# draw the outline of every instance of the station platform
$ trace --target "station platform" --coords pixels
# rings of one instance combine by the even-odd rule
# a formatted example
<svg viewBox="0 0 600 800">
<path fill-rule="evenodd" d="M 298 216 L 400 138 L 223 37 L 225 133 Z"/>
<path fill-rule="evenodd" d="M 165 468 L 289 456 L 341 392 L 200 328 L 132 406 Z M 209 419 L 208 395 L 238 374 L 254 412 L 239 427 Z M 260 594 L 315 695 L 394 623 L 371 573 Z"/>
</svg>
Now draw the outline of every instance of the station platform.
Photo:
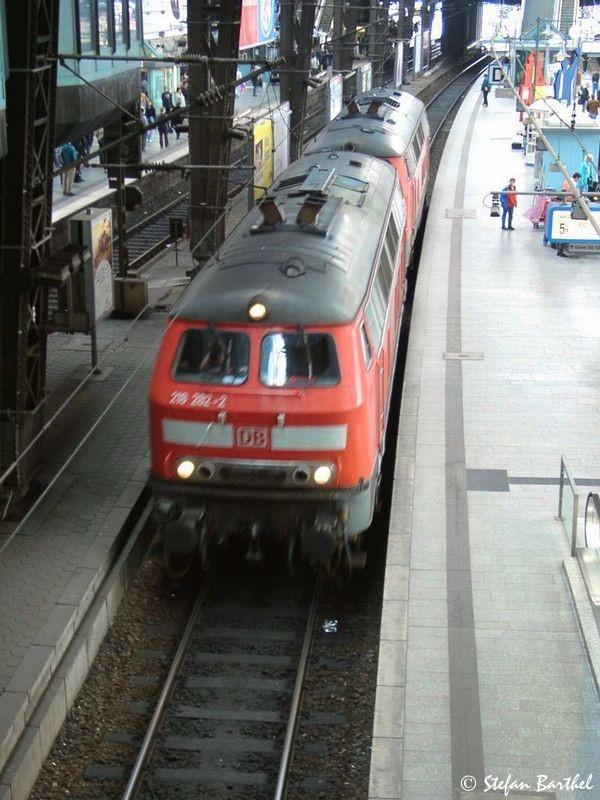
<svg viewBox="0 0 600 800">
<path fill-rule="evenodd" d="M 52 220 L 53 224 L 73 215 L 86 208 L 96 205 L 108 205 L 114 195 L 114 190 L 109 189 L 106 175 L 104 169 L 83 166 L 81 170 L 83 182 L 73 184 L 73 196 L 63 195 L 60 176 L 53 179 L 53 203 Z M 188 135 L 183 132 L 178 140 L 175 133 L 169 135 L 169 147 L 160 149 L 158 130 L 153 130 L 151 141 L 147 143 L 142 155 L 142 161 L 159 161 L 171 164 L 187 157 L 189 152 Z M 279 102 L 279 88 L 263 86 L 254 96 L 251 88 L 236 96 L 235 111 L 237 119 L 249 118 L 266 111 Z M 136 179 L 126 177 L 125 184 L 135 183 Z M 99 158 L 92 158 L 90 164 L 99 164 Z M 97 140 L 94 139 L 94 150 L 97 149 Z"/>
<path fill-rule="evenodd" d="M 384 595 L 369 800 L 459 800 L 503 797 L 593 800 L 600 798 L 600 711 L 591 648 L 572 595 L 572 579 L 583 585 L 563 524 L 556 518 L 561 455 L 565 456 L 584 497 L 600 486 L 600 372 L 598 361 L 600 345 L 599 257 L 558 258 L 523 215 L 531 198 L 519 198 L 511 232 L 481 204 L 485 195 L 516 178 L 517 190 L 533 190 L 534 179 L 521 151 L 510 149 L 519 129 L 514 100 L 491 97 L 489 108 L 482 108 L 478 82 L 466 97 L 452 127 L 433 192 L 418 275 L 403 390 Z"/>
<path fill-rule="evenodd" d="M 91 376 L 46 432 L 44 468 L 35 480 L 46 488 L 21 523 L 0 522 L 0 800 L 23 800 L 27 796 L 53 740 L 91 664 L 116 607 L 113 594 L 104 594 L 103 581 L 114 565 L 129 530 L 125 527 L 134 507 L 143 505 L 149 462 L 147 390 L 156 351 L 165 326 L 167 311 L 187 281 L 184 270 L 190 266 L 184 255 L 176 272 L 174 250 L 169 250 L 147 270 L 151 313 L 135 322 L 109 318 L 98 322 L 99 374 Z M 90 340 L 85 335 L 52 334 L 48 348 L 48 397 L 45 420 L 50 420 L 90 372 Z"/>
</svg>

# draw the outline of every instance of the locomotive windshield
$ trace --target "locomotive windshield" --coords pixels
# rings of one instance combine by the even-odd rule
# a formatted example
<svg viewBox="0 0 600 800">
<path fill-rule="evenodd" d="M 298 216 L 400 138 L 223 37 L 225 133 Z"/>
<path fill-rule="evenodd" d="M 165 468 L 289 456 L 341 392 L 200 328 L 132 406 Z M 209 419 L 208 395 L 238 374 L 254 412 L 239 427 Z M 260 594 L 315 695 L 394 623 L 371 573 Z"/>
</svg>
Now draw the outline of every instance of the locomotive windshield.
<svg viewBox="0 0 600 800">
<path fill-rule="evenodd" d="M 265 336 L 262 342 L 261 349 L 260 377 L 263 384 L 270 387 L 282 387 L 317 386 L 326 387 L 335 385 L 341 380 L 334 341 L 330 335 L 321 333 L 313 333 L 307 334 L 300 330 L 294 333 L 272 333 Z"/>
<path fill-rule="evenodd" d="M 183 382 L 194 382 L 212 384 L 240 385 L 246 381 L 248 373 L 249 355 L 249 341 L 246 335 L 240 333 L 209 328 L 207 329 L 188 329 L 184 334 L 179 348 L 173 377 Z"/>
</svg>

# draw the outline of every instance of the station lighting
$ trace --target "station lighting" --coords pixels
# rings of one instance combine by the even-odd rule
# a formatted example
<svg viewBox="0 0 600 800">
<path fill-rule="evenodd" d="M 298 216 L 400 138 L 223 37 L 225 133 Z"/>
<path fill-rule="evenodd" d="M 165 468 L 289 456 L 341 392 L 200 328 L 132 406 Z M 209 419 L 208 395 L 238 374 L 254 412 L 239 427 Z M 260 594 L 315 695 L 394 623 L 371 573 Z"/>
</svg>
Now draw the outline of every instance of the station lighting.
<svg viewBox="0 0 600 800">
<path fill-rule="evenodd" d="M 195 470 L 195 464 L 190 460 L 186 459 L 179 462 L 176 468 L 176 471 L 179 478 L 186 480 L 190 478 L 193 474 Z"/>
<path fill-rule="evenodd" d="M 313 475 L 313 479 L 316 484 L 321 485 L 325 485 L 330 481 L 333 474 L 333 471 L 331 467 L 327 465 L 319 465 L 315 470 Z"/>
<path fill-rule="evenodd" d="M 264 303 L 256 301 L 251 304 L 248 309 L 248 314 L 249 318 L 253 321 L 260 321 L 265 318 L 267 313 L 267 309 Z"/>
</svg>

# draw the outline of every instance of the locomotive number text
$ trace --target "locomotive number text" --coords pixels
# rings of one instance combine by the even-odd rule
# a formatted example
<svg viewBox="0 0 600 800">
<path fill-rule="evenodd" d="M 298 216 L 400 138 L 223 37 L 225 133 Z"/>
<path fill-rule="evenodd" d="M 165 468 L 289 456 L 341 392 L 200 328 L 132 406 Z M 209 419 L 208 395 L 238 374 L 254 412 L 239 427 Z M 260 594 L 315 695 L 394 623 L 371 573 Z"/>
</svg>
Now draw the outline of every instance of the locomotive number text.
<svg viewBox="0 0 600 800">
<path fill-rule="evenodd" d="M 175 406 L 188 406 L 194 408 L 205 408 L 224 409 L 227 404 L 227 395 L 214 395 L 204 392 L 189 392 L 181 390 L 171 391 L 169 400 L 169 404 Z"/>
</svg>

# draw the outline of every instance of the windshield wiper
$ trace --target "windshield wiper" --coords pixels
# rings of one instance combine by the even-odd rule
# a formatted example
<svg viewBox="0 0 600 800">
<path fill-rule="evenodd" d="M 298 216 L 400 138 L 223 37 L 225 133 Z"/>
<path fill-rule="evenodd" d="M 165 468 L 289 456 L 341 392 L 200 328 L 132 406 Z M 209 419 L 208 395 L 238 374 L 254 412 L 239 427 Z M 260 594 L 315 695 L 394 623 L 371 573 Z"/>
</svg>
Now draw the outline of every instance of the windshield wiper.
<svg viewBox="0 0 600 800">
<path fill-rule="evenodd" d="M 298 332 L 302 340 L 304 348 L 306 360 L 308 371 L 308 380 L 311 381 L 313 380 L 313 369 L 312 356 L 308 337 L 302 325 L 298 325 Z"/>
</svg>

